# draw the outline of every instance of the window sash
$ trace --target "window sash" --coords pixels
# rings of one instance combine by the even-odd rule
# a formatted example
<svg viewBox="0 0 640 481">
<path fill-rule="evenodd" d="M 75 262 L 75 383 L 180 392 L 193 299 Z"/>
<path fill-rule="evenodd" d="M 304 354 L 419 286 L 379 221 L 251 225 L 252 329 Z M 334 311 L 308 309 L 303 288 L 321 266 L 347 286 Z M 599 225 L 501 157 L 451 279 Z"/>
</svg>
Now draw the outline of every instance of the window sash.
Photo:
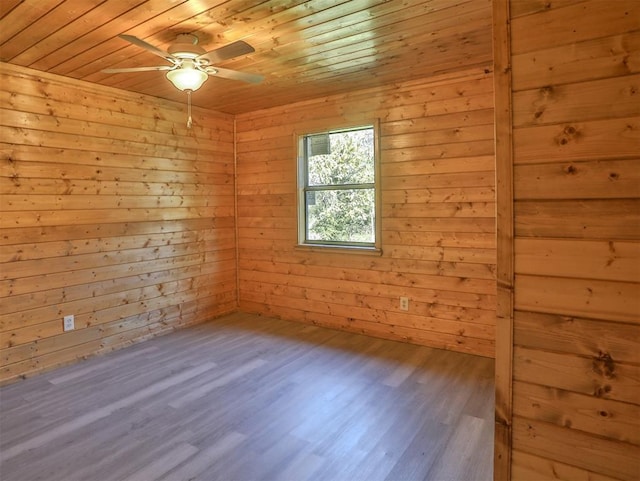
<svg viewBox="0 0 640 481">
<path fill-rule="evenodd" d="M 367 187 L 358 185 L 356 189 L 332 188 L 307 190 L 305 194 L 305 227 L 304 240 L 306 244 L 323 245 L 323 244 L 365 247 L 375 247 L 376 233 L 376 221 L 375 186 Z M 314 228 L 314 221 L 323 221 L 315 216 L 312 211 L 316 205 L 326 205 L 324 196 L 316 197 L 316 193 L 327 193 L 331 198 L 333 193 L 344 192 L 353 195 L 357 192 L 363 192 L 366 197 L 370 197 L 372 203 L 366 205 L 367 211 L 361 211 L 358 219 L 353 219 L 353 223 L 346 225 L 346 229 L 333 231 L 334 236 L 323 236 L 319 239 L 314 237 L 318 235 Z M 332 208 L 337 209 L 338 213 L 347 215 L 351 205 L 346 199 L 332 199 L 338 202 L 335 204 L 331 204 Z"/>
<path fill-rule="evenodd" d="M 329 184 L 317 186 L 305 186 L 304 191 L 316 191 L 339 190 L 347 190 L 370 189 L 375 189 L 375 183 L 363 183 L 361 184 Z"/>
<path fill-rule="evenodd" d="M 375 124 L 356 127 L 352 127 L 321 132 L 309 133 L 298 136 L 299 170 L 299 201 L 298 205 L 299 243 L 303 245 L 351 248 L 359 249 L 359 248 L 379 250 L 381 228 L 380 223 L 380 183 L 379 138 L 379 130 Z M 324 134 L 328 135 L 373 129 L 373 137 L 374 147 L 373 152 L 374 160 L 373 170 L 374 182 L 341 184 L 320 184 L 309 185 L 309 158 L 311 154 L 309 138 Z M 312 192 L 345 191 L 348 190 L 371 190 L 373 194 L 372 210 L 373 214 L 373 242 L 317 239 L 309 239 L 309 209 L 307 193 Z"/>
</svg>

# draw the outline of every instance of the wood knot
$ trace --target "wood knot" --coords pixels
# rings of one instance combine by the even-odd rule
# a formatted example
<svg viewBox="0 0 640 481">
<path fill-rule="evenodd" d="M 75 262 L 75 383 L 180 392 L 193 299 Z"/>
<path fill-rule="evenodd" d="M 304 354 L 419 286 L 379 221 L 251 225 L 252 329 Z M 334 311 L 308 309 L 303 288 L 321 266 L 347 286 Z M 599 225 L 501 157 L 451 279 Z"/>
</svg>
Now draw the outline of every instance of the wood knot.
<svg viewBox="0 0 640 481">
<path fill-rule="evenodd" d="M 580 131 L 576 127 L 571 125 L 568 125 L 563 128 L 562 132 L 555 137 L 555 141 L 557 145 L 567 145 L 570 141 L 579 139 L 581 136 Z"/>
<path fill-rule="evenodd" d="M 568 165 L 564 170 L 567 174 L 574 175 L 576 174 L 578 170 L 577 169 L 574 165 Z"/>
<path fill-rule="evenodd" d="M 612 389 L 610 385 L 604 385 L 606 386 L 601 386 L 596 388 L 594 391 L 594 396 L 597 397 L 603 397 L 607 395 Z"/>
<path fill-rule="evenodd" d="M 619 174 L 614 172 L 611 172 L 608 177 L 610 181 L 611 180 L 618 180 L 619 178 Z"/>
<path fill-rule="evenodd" d="M 593 372 L 605 378 L 610 379 L 615 378 L 615 364 L 611 356 L 607 353 L 599 353 L 601 354 L 593 359 L 592 368 Z"/>
</svg>

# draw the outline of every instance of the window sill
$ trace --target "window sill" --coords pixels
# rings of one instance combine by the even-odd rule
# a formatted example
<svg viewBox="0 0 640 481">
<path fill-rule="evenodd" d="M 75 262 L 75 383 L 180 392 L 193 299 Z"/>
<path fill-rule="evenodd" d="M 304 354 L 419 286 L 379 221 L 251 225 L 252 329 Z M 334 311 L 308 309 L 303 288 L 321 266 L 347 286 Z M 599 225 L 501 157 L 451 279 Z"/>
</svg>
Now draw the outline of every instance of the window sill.
<svg viewBox="0 0 640 481">
<path fill-rule="evenodd" d="M 382 256 L 382 249 L 374 247 L 339 246 L 326 244 L 299 244 L 294 247 L 297 250 L 315 252 L 334 253 L 341 253 L 357 255 Z"/>
</svg>

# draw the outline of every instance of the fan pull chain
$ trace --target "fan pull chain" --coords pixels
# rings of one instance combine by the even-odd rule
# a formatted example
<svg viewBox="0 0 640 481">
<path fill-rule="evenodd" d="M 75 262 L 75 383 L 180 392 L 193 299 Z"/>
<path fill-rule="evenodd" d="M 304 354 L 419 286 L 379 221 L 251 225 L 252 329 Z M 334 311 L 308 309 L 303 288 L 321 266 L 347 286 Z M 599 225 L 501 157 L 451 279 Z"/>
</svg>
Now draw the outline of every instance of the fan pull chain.
<svg viewBox="0 0 640 481">
<path fill-rule="evenodd" d="M 191 129 L 192 125 L 191 106 L 191 90 L 187 90 L 188 102 L 188 113 L 187 128 L 190 129 Z"/>
</svg>

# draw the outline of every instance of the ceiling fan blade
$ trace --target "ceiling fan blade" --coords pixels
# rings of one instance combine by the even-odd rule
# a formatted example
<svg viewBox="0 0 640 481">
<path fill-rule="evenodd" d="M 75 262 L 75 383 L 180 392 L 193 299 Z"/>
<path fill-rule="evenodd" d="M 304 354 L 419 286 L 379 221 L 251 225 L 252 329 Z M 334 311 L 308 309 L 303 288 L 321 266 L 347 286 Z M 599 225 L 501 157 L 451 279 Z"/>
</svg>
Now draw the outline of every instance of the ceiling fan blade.
<svg viewBox="0 0 640 481">
<path fill-rule="evenodd" d="M 120 34 L 119 37 L 154 54 L 163 58 L 168 61 L 172 61 L 176 60 L 174 56 L 169 53 L 162 50 L 134 36 L 125 34 Z"/>
<path fill-rule="evenodd" d="M 204 53 L 197 58 L 200 60 L 208 60 L 209 64 L 214 64 L 236 57 L 254 52 L 256 50 L 250 45 L 243 41 L 237 41 L 223 47 Z"/>
<path fill-rule="evenodd" d="M 122 73 L 135 72 L 158 71 L 167 71 L 176 68 L 172 66 L 151 66 L 149 67 L 145 67 L 123 68 L 111 68 L 102 70 L 103 73 Z"/>
<path fill-rule="evenodd" d="M 238 80 L 250 83 L 259 83 L 265 78 L 261 75 L 221 68 L 216 66 L 212 68 L 216 71 L 209 74 L 211 75 L 232 80 Z"/>
</svg>

